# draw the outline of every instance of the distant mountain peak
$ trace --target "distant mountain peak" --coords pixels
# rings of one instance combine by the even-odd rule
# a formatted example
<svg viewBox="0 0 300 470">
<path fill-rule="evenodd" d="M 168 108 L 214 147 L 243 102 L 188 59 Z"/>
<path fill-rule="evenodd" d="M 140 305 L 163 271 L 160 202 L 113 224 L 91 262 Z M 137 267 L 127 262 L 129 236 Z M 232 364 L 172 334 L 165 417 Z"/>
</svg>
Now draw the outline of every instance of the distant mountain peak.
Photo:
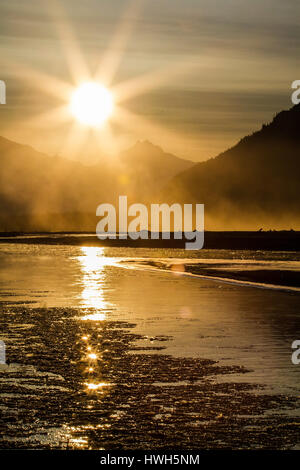
<svg viewBox="0 0 300 470">
<path fill-rule="evenodd" d="M 147 140 L 139 140 L 135 143 L 135 147 L 148 149 L 152 149 L 161 150 L 159 151 L 163 152 L 163 149 L 157 145 L 153 144 L 153 143 L 146 139 Z"/>
<path fill-rule="evenodd" d="M 139 152 L 144 154 L 145 153 L 151 153 L 149 152 L 163 154 L 165 153 L 163 149 L 157 145 L 154 144 L 148 140 L 138 140 L 132 147 L 125 151 L 125 153 L 130 153 Z"/>
<path fill-rule="evenodd" d="M 153 143 L 148 140 L 138 140 L 132 147 L 120 153 L 120 160 L 124 162 L 126 161 L 131 163 L 135 162 L 138 163 L 142 161 L 147 162 L 150 164 L 161 165 L 165 164 L 170 166 L 170 169 L 173 165 L 178 166 L 179 164 L 178 171 L 180 166 L 182 170 L 186 169 L 196 164 L 191 161 L 177 156 L 171 153 L 167 152 L 159 146 Z"/>
</svg>

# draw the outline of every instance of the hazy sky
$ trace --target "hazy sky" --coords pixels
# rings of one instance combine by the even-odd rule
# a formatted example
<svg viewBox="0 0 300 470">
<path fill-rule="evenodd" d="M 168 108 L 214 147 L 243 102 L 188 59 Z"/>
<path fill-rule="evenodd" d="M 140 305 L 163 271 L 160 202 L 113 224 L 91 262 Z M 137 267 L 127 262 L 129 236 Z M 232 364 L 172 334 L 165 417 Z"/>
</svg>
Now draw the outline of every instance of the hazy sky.
<svg viewBox="0 0 300 470">
<path fill-rule="evenodd" d="M 93 75 L 101 60 L 108 55 L 111 62 L 122 53 L 122 57 L 113 77 L 113 85 L 153 72 L 162 72 L 160 79 L 150 79 L 144 91 L 123 103 L 124 108 L 152 122 L 154 127 L 144 128 L 133 124 L 131 130 L 113 125 L 112 131 L 121 146 L 126 147 L 138 139 L 147 139 L 169 151 L 194 160 L 202 160 L 214 156 L 271 119 L 276 112 L 292 106 L 290 98 L 292 81 L 300 78 L 300 5 L 299 0 L 150 0 L 128 2 L 124 0 L 65 0 L 60 2 L 37 0 L 0 0 L 0 79 L 5 80 L 7 87 L 7 106 L 0 105 L 0 134 L 52 154 L 61 153 L 69 124 L 59 123 L 49 126 L 41 125 L 31 117 L 50 110 L 61 103 L 60 99 L 44 92 L 35 80 L 30 80 L 30 69 L 43 72 L 42 85 L 47 87 L 47 74 L 71 83 L 74 79 L 70 69 L 70 37 L 71 31 L 81 50 L 81 56 Z"/>
</svg>

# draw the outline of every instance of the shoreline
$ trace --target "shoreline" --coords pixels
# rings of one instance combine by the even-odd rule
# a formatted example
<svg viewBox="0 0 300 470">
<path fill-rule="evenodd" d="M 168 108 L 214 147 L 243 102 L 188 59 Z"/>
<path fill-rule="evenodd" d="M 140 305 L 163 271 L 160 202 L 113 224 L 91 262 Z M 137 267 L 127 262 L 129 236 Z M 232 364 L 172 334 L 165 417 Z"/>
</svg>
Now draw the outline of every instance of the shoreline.
<svg viewBox="0 0 300 470">
<path fill-rule="evenodd" d="M 245 270 L 235 271 L 231 271 L 208 269 L 203 268 L 194 264 L 192 265 L 186 265 L 186 272 L 203 277 L 226 281 L 237 281 L 241 283 L 241 285 L 246 285 L 262 287 L 269 287 L 292 291 L 296 292 L 300 292 L 300 272 L 283 270 L 257 270 L 249 271 Z"/>
<path fill-rule="evenodd" d="M 51 245 L 61 245 L 107 247 L 158 248 L 170 248 L 185 249 L 185 243 L 190 241 L 184 238 L 181 240 L 174 239 L 174 233 L 171 233 L 170 240 L 162 239 L 162 233 L 159 234 L 159 239 L 151 239 L 151 233 L 148 234 L 148 239 L 144 240 L 140 239 L 136 240 L 127 239 L 105 240 L 99 240 L 94 233 L 71 232 L 35 233 L 0 232 L 0 243 L 46 244 Z M 247 250 L 280 251 L 300 251 L 300 231 L 271 231 L 267 232 L 261 231 L 238 231 L 218 232 L 206 231 L 204 234 L 204 244 L 203 249 Z"/>
<path fill-rule="evenodd" d="M 203 279 L 225 283 L 234 284 L 244 287 L 250 287 L 270 289 L 280 290 L 288 292 L 300 293 L 300 271 L 266 269 L 246 270 L 226 270 L 210 268 L 209 266 L 203 268 L 203 262 L 199 263 L 195 262 L 189 263 L 184 260 L 182 263 L 167 263 L 160 261 L 148 260 L 150 261 L 127 261 L 131 264 L 145 267 L 146 266 L 151 269 L 163 271 L 177 275 L 193 276 Z"/>
</svg>

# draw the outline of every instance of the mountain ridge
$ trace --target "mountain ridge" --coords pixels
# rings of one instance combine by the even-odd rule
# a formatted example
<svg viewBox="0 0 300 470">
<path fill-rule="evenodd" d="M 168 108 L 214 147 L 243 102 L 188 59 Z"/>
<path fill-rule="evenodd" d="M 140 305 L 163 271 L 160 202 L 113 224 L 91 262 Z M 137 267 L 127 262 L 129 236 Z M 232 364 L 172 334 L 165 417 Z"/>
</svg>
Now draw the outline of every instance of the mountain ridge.
<svg viewBox="0 0 300 470">
<path fill-rule="evenodd" d="M 25 230 L 30 226 L 37 230 L 62 231 L 74 230 L 78 231 L 93 230 L 95 226 L 95 212 L 98 205 L 105 202 L 118 205 L 118 195 L 128 195 L 128 203 L 137 202 L 150 204 L 154 202 L 175 203 L 205 203 L 206 230 L 253 230 L 274 228 L 279 229 L 300 229 L 299 207 L 300 197 L 298 189 L 300 177 L 300 104 L 276 114 L 271 122 L 263 125 L 258 131 L 244 137 L 235 145 L 209 160 L 197 163 L 182 159 L 163 150 L 149 141 L 140 141 L 114 159 L 88 166 L 80 162 L 57 156 L 53 157 L 0 136 L 0 230 Z M 59 226 L 44 214 L 60 214 L 61 220 Z M 72 223 L 71 213 L 77 214 Z M 88 218 L 81 214 L 90 214 Z M 68 213 L 68 219 L 62 215 Z"/>
<path fill-rule="evenodd" d="M 277 113 L 271 122 L 262 126 L 260 130 L 244 137 L 235 145 L 215 157 L 203 162 L 196 163 L 194 167 L 175 176 L 160 196 L 160 200 L 165 202 L 196 203 L 204 203 L 209 229 L 217 229 L 226 226 L 228 230 L 241 228 L 250 230 L 271 224 L 274 228 L 285 227 L 290 224 L 293 218 L 299 228 L 299 206 L 300 200 L 298 188 L 298 183 L 300 175 L 300 134 L 298 129 L 300 122 L 300 105 L 295 105 L 289 110 Z"/>
<path fill-rule="evenodd" d="M 166 153 L 160 148 L 149 143 L 144 148 L 144 158 L 139 158 L 140 146 L 128 150 L 118 158 L 105 159 L 96 164 L 89 166 L 77 161 L 57 156 L 50 156 L 36 150 L 28 145 L 20 144 L 0 136 L 0 162 L 1 166 L 0 179 L 0 231 L 11 230 L 85 230 L 95 228 L 95 214 L 97 206 L 102 203 L 108 203 L 117 204 L 118 196 L 124 194 L 133 202 L 143 202 L 151 197 L 153 193 L 159 191 L 176 173 L 194 164 Z M 82 215 L 82 222 L 79 216 L 74 217 L 74 224 L 70 222 L 70 216 L 61 219 L 60 226 L 56 226 L 56 218 L 50 220 L 47 214 L 74 214 L 90 214 L 89 219 L 93 221 L 86 228 L 86 217 Z M 155 159 L 151 156 L 154 151 Z"/>
</svg>

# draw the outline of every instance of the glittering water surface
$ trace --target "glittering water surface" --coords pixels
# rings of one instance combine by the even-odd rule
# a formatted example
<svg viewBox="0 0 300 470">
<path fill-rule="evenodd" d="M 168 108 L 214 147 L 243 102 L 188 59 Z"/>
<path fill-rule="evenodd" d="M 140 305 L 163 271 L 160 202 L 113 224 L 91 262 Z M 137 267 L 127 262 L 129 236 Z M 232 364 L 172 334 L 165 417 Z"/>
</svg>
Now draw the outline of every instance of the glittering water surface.
<svg viewBox="0 0 300 470">
<path fill-rule="evenodd" d="M 73 325 L 78 325 L 79 343 L 84 350 L 84 372 L 80 386 L 90 393 L 104 394 L 115 387 L 113 383 L 93 375 L 100 359 L 98 350 L 91 340 L 94 325 L 99 329 L 102 322 L 127 322 L 136 336 L 134 340 L 135 350 L 129 354 L 157 354 L 164 347 L 163 354 L 168 354 L 175 358 L 198 358 L 217 361 L 220 366 L 240 366 L 252 371 L 246 374 L 234 373 L 217 377 L 216 382 L 242 382 L 265 385 L 269 393 L 275 394 L 282 393 L 296 398 L 299 394 L 299 379 L 300 367 L 291 363 L 291 343 L 300 337 L 299 322 L 300 293 L 265 289 L 186 276 L 178 269 L 166 272 L 144 262 L 152 260 L 183 266 L 189 253 L 189 260 L 226 269 L 285 269 L 299 271 L 300 259 L 297 253 L 236 252 L 230 251 L 204 250 L 194 253 L 181 250 L 105 248 L 10 244 L 1 244 L 0 249 L 0 300 L 12 308 L 23 305 L 27 308 L 74 308 Z M 29 365 L 27 356 L 26 365 L 16 364 L 0 366 L 0 383 L 8 384 L 10 380 L 18 380 L 17 394 L 25 390 L 28 395 L 34 393 L 36 387 L 53 387 L 60 393 L 64 393 L 64 384 L 54 370 L 48 372 L 53 375 L 51 380 L 34 365 Z M 51 428 L 51 433 L 59 439 L 70 435 L 78 448 L 87 446 L 85 434 L 74 437 L 72 429 Z M 22 341 L 22 347 L 26 347 L 26 334 L 32 325 L 27 317 L 25 324 L 19 321 L 13 325 L 16 341 Z M 68 328 L 69 319 L 63 316 L 55 319 L 55 325 L 63 331 Z M 9 336 L 4 326 L 1 330 L 0 339 L 14 343 L 11 324 Z M 184 386 L 184 381 L 174 380 L 174 387 Z M 51 328 L 51 317 L 42 328 Z M 120 419 L 122 410 L 116 409 L 116 419 Z M 100 356 L 110 353 L 103 347 Z M 89 333 L 84 333 L 85 324 L 89 325 Z M 34 437 L 41 443 L 45 437 Z M 39 383 L 42 375 L 47 382 Z M 47 442 L 53 438 L 47 433 Z M 39 343 L 39 338 L 35 336 L 33 340 Z M 79 362 L 75 356 L 72 361 Z"/>
<path fill-rule="evenodd" d="M 243 365 L 254 370 L 251 375 L 254 380 L 272 385 L 277 389 L 296 389 L 299 384 L 299 368 L 291 363 L 291 342 L 299 337 L 300 294 L 247 287 L 182 276 L 178 273 L 149 270 L 139 262 L 151 259 L 169 261 L 179 264 L 185 261 L 190 253 L 190 260 L 225 267 L 229 270 L 263 266 L 263 269 L 279 269 L 300 270 L 300 259 L 298 253 L 243 252 L 207 250 L 195 253 L 182 250 L 102 248 L 62 246 L 16 245 L 0 245 L 0 290 L 1 300 L 34 302 L 31 306 L 52 307 L 64 306 L 90 308 L 94 309 L 80 320 L 120 320 L 129 321 L 136 324 L 135 331 L 149 336 L 166 335 L 173 337 L 167 345 L 167 352 L 174 355 L 210 358 L 226 363 Z"/>
</svg>

